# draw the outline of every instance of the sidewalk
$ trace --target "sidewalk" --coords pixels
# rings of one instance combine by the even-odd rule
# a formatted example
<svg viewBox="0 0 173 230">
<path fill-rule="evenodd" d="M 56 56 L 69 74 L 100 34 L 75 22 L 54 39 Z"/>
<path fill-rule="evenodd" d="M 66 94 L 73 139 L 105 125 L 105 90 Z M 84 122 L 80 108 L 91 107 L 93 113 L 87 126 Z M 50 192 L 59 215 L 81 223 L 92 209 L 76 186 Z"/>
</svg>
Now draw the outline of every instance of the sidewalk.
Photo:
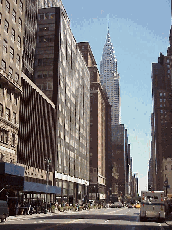
<svg viewBox="0 0 173 230">
<path fill-rule="evenodd" d="M 172 213 L 170 213 L 166 219 L 165 222 L 166 224 L 172 227 Z"/>
<path fill-rule="evenodd" d="M 9 216 L 7 219 L 7 221 L 20 220 L 28 220 L 29 219 L 42 217 L 51 216 L 56 214 L 58 213 L 53 213 L 49 212 L 46 214 L 42 213 L 38 214 L 27 215 L 23 215 Z"/>
</svg>

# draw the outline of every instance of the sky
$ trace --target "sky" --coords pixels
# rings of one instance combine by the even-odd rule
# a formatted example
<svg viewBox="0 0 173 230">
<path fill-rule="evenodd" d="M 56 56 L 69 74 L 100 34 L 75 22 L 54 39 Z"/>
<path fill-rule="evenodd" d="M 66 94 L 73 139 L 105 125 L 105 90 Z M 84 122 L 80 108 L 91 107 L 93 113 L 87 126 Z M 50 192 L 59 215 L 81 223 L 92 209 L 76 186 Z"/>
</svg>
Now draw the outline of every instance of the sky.
<svg viewBox="0 0 173 230">
<path fill-rule="evenodd" d="M 99 70 L 100 70 L 100 62 L 106 38 L 109 23 L 109 30 L 118 64 L 118 72 L 120 76 L 121 118 L 121 124 L 124 124 L 128 132 L 128 140 L 130 144 L 130 152 L 133 164 L 132 169 L 134 173 L 138 173 L 139 183 L 139 192 L 148 189 L 148 164 L 151 153 L 151 121 L 152 105 L 151 64 L 157 62 L 160 51 L 166 56 L 169 43 L 169 35 L 171 23 L 171 0 L 147 0 L 143 1 L 135 0 L 86 0 L 61 0 L 64 6 L 70 19 L 72 32 L 77 42 L 85 41 L 89 42 Z"/>
</svg>

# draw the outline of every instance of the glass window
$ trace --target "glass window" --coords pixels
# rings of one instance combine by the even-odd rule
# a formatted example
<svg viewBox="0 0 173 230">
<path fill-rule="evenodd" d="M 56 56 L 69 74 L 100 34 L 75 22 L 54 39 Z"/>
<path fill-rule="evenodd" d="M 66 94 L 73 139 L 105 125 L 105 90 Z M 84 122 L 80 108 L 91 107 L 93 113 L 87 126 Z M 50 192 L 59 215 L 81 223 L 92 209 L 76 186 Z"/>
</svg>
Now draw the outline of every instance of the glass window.
<svg viewBox="0 0 173 230">
<path fill-rule="evenodd" d="M 42 66 L 42 59 L 38 59 L 38 66 Z"/>
<path fill-rule="evenodd" d="M 3 114 L 3 106 L 4 105 L 0 104 L 0 116 L 4 115 Z"/>
<path fill-rule="evenodd" d="M 13 123 L 16 124 L 16 114 L 17 113 L 13 112 Z"/>
<path fill-rule="evenodd" d="M 7 41 L 5 40 L 3 40 L 3 52 L 7 53 Z"/>
<path fill-rule="evenodd" d="M 41 79 L 39 78 L 42 78 L 42 74 L 38 74 L 37 77 L 37 78 Z"/>
<path fill-rule="evenodd" d="M 4 130 L 2 129 L 0 129 L 0 142 L 4 142 Z"/>
<path fill-rule="evenodd" d="M 49 19 L 49 13 L 45 13 L 45 19 Z"/>
<path fill-rule="evenodd" d="M 22 48 L 21 47 L 21 38 L 22 37 L 18 36 L 18 47 Z"/>
<path fill-rule="evenodd" d="M 22 21 L 20 17 L 18 23 L 19 21 L 19 30 L 23 29 L 22 28 Z"/>
<path fill-rule="evenodd" d="M 9 24 L 7 20 L 5 20 L 4 26 L 4 30 L 8 33 L 9 28 Z"/>
<path fill-rule="evenodd" d="M 15 73 L 15 81 L 18 82 L 19 80 L 19 74 L 17 73 Z"/>
<path fill-rule="evenodd" d="M 10 120 L 10 109 L 6 108 L 6 119 L 9 120 Z"/>
<path fill-rule="evenodd" d="M 55 18 L 55 14 L 53 13 L 51 14 L 50 15 L 50 19 L 54 19 Z"/>
<path fill-rule="evenodd" d="M 11 100 L 11 93 L 9 89 L 7 89 L 7 99 L 10 100 Z"/>
<path fill-rule="evenodd" d="M 6 63 L 3 59 L 1 65 L 3 70 L 6 71 Z"/>
<path fill-rule="evenodd" d="M 16 59 L 16 63 L 19 67 L 20 63 L 20 58 L 19 54 L 17 54 Z"/>
<path fill-rule="evenodd" d="M 8 132 L 6 131 L 4 131 L 4 143 L 8 144 Z"/>
<path fill-rule="evenodd" d="M 15 134 L 12 133 L 12 141 L 11 145 L 14 146 L 15 146 Z"/>
<path fill-rule="evenodd" d="M 41 20 L 45 19 L 44 18 L 44 14 L 39 14 L 40 21 Z"/>
<path fill-rule="evenodd" d="M 15 23 L 16 21 L 16 12 L 13 8 L 12 15 L 12 19 Z"/>
<path fill-rule="evenodd" d="M 40 26 L 39 31 L 48 31 L 49 29 L 49 27 L 41 27 Z"/>
<path fill-rule="evenodd" d="M 12 33 L 11 31 L 12 37 L 12 41 L 15 41 L 15 31 L 12 27 Z"/>
<path fill-rule="evenodd" d="M 6 10 L 9 14 L 10 12 L 10 3 L 6 0 Z"/>
<path fill-rule="evenodd" d="M 45 73 L 43 73 L 43 78 L 47 78 L 47 74 Z"/>
<path fill-rule="evenodd" d="M 13 71 L 13 70 L 10 66 L 9 68 L 9 76 L 12 77 Z"/>
<path fill-rule="evenodd" d="M 11 46 L 10 48 L 10 57 L 13 61 L 14 57 L 14 50 Z"/>
<path fill-rule="evenodd" d="M 39 43 L 40 43 L 44 41 L 44 36 L 39 36 Z"/>
<path fill-rule="evenodd" d="M 15 95 L 14 93 L 14 104 L 18 105 L 17 104 L 17 98 L 18 98 L 16 93 Z"/>
<path fill-rule="evenodd" d="M 19 4 L 19 8 L 22 12 L 23 10 L 23 2 L 20 0 Z"/>
</svg>

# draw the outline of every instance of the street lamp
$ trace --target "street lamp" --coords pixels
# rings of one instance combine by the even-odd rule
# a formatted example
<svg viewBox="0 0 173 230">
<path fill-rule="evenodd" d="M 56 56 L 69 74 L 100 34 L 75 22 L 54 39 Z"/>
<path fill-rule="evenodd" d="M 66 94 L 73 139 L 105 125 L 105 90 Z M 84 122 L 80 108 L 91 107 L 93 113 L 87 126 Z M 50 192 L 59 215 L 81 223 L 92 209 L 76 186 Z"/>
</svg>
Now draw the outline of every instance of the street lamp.
<svg viewBox="0 0 173 230">
<path fill-rule="evenodd" d="M 49 165 L 51 162 L 52 161 L 48 158 L 45 158 L 46 165 L 47 171 L 46 177 L 47 185 L 48 187 L 49 177 Z M 47 214 L 47 190 L 46 192 L 46 205 L 45 212 L 43 213 Z"/>
</svg>

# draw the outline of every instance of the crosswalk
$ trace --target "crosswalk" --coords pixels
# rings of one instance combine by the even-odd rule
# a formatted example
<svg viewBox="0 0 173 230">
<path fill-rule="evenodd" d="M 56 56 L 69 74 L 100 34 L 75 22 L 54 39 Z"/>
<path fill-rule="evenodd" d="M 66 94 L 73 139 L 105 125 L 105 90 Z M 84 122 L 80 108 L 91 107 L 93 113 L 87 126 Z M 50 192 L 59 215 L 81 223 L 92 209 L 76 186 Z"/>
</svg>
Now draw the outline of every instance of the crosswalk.
<svg viewBox="0 0 173 230">
<path fill-rule="evenodd" d="M 9 216 L 7 219 L 7 221 L 21 221 L 28 220 L 36 218 L 40 218 L 41 217 L 42 218 L 47 216 L 51 216 L 55 214 L 51 213 L 49 213 L 45 215 L 46 214 L 41 213 L 41 214 L 26 215 L 13 216 Z"/>
</svg>

